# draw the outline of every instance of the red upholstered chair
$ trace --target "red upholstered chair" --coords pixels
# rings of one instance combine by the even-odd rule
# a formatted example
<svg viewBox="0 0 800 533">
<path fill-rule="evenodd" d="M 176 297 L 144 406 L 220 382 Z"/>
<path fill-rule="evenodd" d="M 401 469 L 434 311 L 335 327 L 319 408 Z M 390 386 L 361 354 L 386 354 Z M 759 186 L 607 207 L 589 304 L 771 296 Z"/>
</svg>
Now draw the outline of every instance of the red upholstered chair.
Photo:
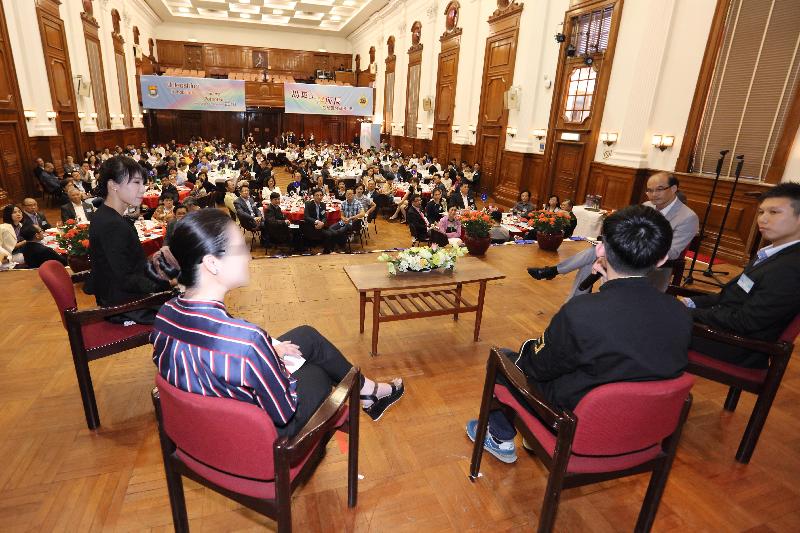
<svg viewBox="0 0 800 533">
<path fill-rule="evenodd" d="M 494 407 L 501 407 L 525 438 L 532 451 L 550 472 L 539 520 L 539 533 L 553 530 L 562 489 L 580 486 L 650 471 L 652 475 L 636 526 L 635 531 L 649 531 L 652 527 L 676 451 L 682 428 L 692 402 L 690 391 L 694 380 L 686 374 L 671 380 L 611 383 L 594 388 L 579 403 L 574 412 L 553 407 L 532 390 L 522 372 L 494 347 L 490 353 L 477 432 L 470 470 L 470 480 L 475 481 L 478 477 L 490 410 Z M 494 383 L 499 372 L 538 416 L 534 415 L 519 402 L 508 387 Z"/>
<path fill-rule="evenodd" d="M 756 394 L 757 399 L 736 454 L 736 461 L 745 464 L 749 463 L 786 370 L 794 348 L 794 343 L 800 331 L 800 315 L 797 315 L 776 342 L 768 342 L 750 339 L 727 332 L 714 329 L 704 324 L 695 323 L 693 334 L 733 346 L 743 347 L 755 352 L 765 353 L 769 355 L 769 365 L 767 369 L 752 369 L 725 362 L 690 349 L 688 372 L 729 386 L 729 390 L 724 404 L 724 409 L 731 412 L 735 410 L 742 390 Z M 667 292 L 678 295 L 690 297 L 702 292 L 679 287 L 670 287 Z"/>
<path fill-rule="evenodd" d="M 63 265 L 57 261 L 52 260 L 44 263 L 39 269 L 39 275 L 49 290 L 58 308 L 62 323 L 67 331 L 87 423 L 89 429 L 96 429 L 100 423 L 88 362 L 149 343 L 149 337 L 152 327 L 143 325 L 124 326 L 107 322 L 104 318 L 118 314 L 164 303 L 172 296 L 171 292 L 157 293 L 140 300 L 123 305 L 105 308 L 97 307 L 78 311 L 73 282 L 85 281 L 88 271 L 70 276 Z"/>
<path fill-rule="evenodd" d="M 291 496 L 293 491 L 311 475 L 324 454 L 326 445 L 337 429 L 348 431 L 348 507 L 355 507 L 357 498 L 358 464 L 359 392 L 360 371 L 354 367 L 330 394 L 303 428 L 293 438 L 278 437 L 273 423 L 265 411 L 253 404 L 226 398 L 208 397 L 183 391 L 171 385 L 158 374 L 153 395 L 175 532 L 189 531 L 182 481 L 185 476 L 249 508 L 276 520 L 278 532 L 291 532 Z"/>
</svg>

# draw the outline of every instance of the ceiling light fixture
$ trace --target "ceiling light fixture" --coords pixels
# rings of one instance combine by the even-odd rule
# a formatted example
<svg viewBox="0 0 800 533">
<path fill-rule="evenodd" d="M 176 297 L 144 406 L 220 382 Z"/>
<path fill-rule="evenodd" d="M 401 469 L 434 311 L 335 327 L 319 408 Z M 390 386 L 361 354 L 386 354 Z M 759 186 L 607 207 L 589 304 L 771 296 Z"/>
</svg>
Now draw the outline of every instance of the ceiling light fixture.
<svg viewBox="0 0 800 533">
<path fill-rule="evenodd" d="M 335 21 L 340 21 L 341 19 L 341 17 L 337 15 L 331 15 L 330 18 L 330 20 Z"/>
<path fill-rule="evenodd" d="M 279 9 L 273 9 L 272 12 L 273 15 L 281 15 L 283 14 L 283 10 Z"/>
<path fill-rule="evenodd" d="M 179 12 L 184 13 L 189 13 L 190 11 L 190 9 L 186 7 L 179 7 L 178 10 Z"/>
<path fill-rule="evenodd" d="M 343 3 L 344 6 L 355 6 L 356 4 L 357 3 L 353 0 L 344 0 Z"/>
<path fill-rule="evenodd" d="M 239 14 L 240 18 L 248 19 L 252 16 L 250 14 L 246 13 L 241 13 Z"/>
</svg>

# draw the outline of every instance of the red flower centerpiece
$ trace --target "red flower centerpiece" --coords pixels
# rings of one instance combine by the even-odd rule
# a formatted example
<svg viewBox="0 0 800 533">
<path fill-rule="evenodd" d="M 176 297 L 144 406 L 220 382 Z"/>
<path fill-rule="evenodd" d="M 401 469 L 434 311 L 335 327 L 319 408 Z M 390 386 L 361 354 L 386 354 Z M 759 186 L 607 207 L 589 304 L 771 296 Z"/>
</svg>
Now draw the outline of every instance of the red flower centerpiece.
<svg viewBox="0 0 800 533">
<path fill-rule="evenodd" d="M 540 249 L 548 251 L 557 251 L 564 238 L 564 230 L 570 225 L 570 217 L 568 212 L 564 211 L 534 211 L 529 214 L 529 224 L 536 232 L 536 239 Z"/>
<path fill-rule="evenodd" d="M 464 241 L 469 251 L 470 255 L 484 255 L 491 244 L 491 240 L 489 236 L 490 222 L 490 218 L 488 214 L 482 211 L 465 210 L 460 213 L 461 224 L 465 235 Z"/>
<path fill-rule="evenodd" d="M 65 223 L 60 232 L 56 237 L 59 247 L 66 251 L 70 268 L 75 272 L 90 270 L 91 266 L 88 253 L 90 248 L 89 233 L 89 224 L 85 223 L 78 223 L 73 219 L 68 219 Z"/>
</svg>

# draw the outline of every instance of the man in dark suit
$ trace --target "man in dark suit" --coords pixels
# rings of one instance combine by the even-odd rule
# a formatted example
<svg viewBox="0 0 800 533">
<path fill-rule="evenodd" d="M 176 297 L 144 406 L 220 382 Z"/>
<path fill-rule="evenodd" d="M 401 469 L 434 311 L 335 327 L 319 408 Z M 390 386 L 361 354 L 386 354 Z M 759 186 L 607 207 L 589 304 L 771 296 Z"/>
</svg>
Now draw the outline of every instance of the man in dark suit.
<svg viewBox="0 0 800 533">
<path fill-rule="evenodd" d="M 646 277 L 650 271 L 666 261 L 672 238 L 672 228 L 664 216 L 651 207 L 638 205 L 625 208 L 608 217 L 603 224 L 603 241 L 597 248 L 595 267 L 607 280 L 598 293 L 580 295 L 568 301 L 555 315 L 541 337 L 524 341 L 519 352 L 503 351 L 525 375 L 531 387 L 550 403 L 559 408 L 574 409 L 581 399 L 595 387 L 611 382 L 663 380 L 678 377 L 686 368 L 693 321 L 688 311 L 673 298 L 657 290 Z M 500 410 L 490 412 L 489 428 L 483 447 L 501 461 L 509 463 L 516 459 L 513 438 L 516 431 Z M 468 437 L 475 439 L 477 421 L 467 423 Z"/>
<path fill-rule="evenodd" d="M 263 231 L 263 216 L 257 204 L 250 195 L 250 189 L 249 185 L 245 184 L 240 187 L 239 196 L 233 202 L 236 214 L 244 228 L 250 229 L 254 229 L 261 232 L 262 244 L 266 244 L 266 232 Z"/>
<path fill-rule="evenodd" d="M 57 260 L 65 266 L 67 262 L 66 257 L 59 254 L 41 243 L 44 235 L 43 231 L 40 227 L 33 225 L 25 225 L 20 232 L 20 238 L 26 242 L 22 247 L 22 251 L 25 263 L 28 268 L 38 268 L 45 262 L 49 260 Z"/>
<path fill-rule="evenodd" d="M 470 189 L 464 184 L 452 193 L 449 200 L 455 203 L 459 209 L 476 209 L 475 205 L 474 196 Z"/>
<path fill-rule="evenodd" d="M 45 215 L 43 212 L 39 212 L 38 207 L 38 202 L 32 198 L 24 198 L 22 206 L 23 216 L 22 225 L 32 225 L 40 227 L 43 231 L 49 229 L 51 226 L 47 220 Z"/>
<path fill-rule="evenodd" d="M 430 223 L 422 210 L 422 197 L 418 194 L 413 194 L 409 200 L 410 205 L 406 213 L 406 220 L 412 235 L 417 241 L 426 242 L 430 239 Z"/>
<path fill-rule="evenodd" d="M 58 200 L 62 200 L 65 198 L 63 188 L 63 183 L 55 174 L 55 168 L 52 162 L 48 162 L 44 164 L 43 170 L 40 173 L 40 181 L 43 187 L 46 192 L 55 196 Z"/>
<path fill-rule="evenodd" d="M 780 183 L 762 195 L 757 220 L 762 237 L 772 244 L 759 250 L 755 257 L 744 269 L 742 274 L 733 279 L 718 293 L 682 300 L 691 310 L 694 320 L 734 334 L 765 341 L 776 341 L 784 330 L 800 311 L 800 216 L 800 183 Z M 695 337 L 692 341 L 692 349 L 716 358 L 750 368 L 767 368 L 768 356 L 762 353 L 755 353 L 703 338 Z"/>
<path fill-rule="evenodd" d="M 323 241 L 324 245 L 323 253 L 330 253 L 335 244 L 343 245 L 343 236 L 346 236 L 347 228 L 343 224 L 339 223 L 329 228 L 325 227 L 327 218 L 326 205 L 322 202 L 323 192 L 319 189 L 314 189 L 313 194 L 313 200 L 306 203 L 304 211 L 304 219 L 307 228 L 306 230 L 311 236 Z"/>
<path fill-rule="evenodd" d="M 69 202 L 61 206 L 61 218 L 62 222 L 72 219 L 81 222 L 89 222 L 94 212 L 94 206 L 90 202 L 82 200 L 82 194 L 75 188 L 71 187 L 68 191 Z"/>
</svg>

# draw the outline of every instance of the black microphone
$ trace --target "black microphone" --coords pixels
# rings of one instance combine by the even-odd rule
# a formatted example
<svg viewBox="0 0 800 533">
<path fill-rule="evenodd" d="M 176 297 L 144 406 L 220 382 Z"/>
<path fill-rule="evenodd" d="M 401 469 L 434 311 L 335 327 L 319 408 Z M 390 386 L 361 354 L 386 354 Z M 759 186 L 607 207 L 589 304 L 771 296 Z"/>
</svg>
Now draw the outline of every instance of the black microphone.
<svg viewBox="0 0 800 533">
<path fill-rule="evenodd" d="M 578 291 L 584 291 L 589 290 L 593 286 L 595 282 L 602 278 L 602 275 L 598 273 L 592 273 L 582 280 L 578 286 Z"/>
</svg>

